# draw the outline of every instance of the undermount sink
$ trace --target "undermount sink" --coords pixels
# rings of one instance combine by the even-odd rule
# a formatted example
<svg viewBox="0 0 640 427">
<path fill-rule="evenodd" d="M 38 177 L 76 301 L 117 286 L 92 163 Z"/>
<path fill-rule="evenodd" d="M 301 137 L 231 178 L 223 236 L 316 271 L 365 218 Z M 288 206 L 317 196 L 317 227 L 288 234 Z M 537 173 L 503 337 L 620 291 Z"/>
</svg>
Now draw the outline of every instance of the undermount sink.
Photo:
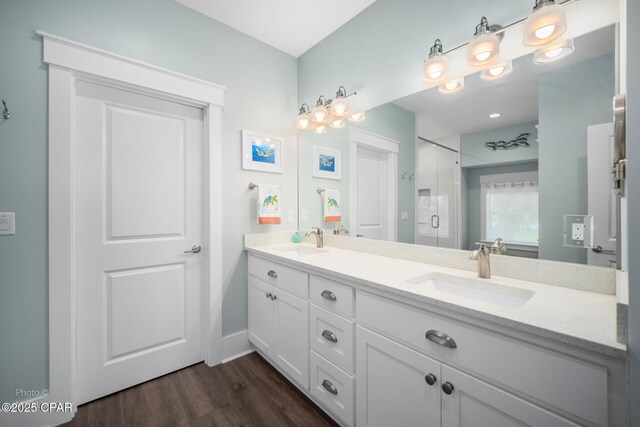
<svg viewBox="0 0 640 427">
<path fill-rule="evenodd" d="M 518 308 L 524 306 L 527 302 L 535 293 L 529 290 L 502 285 L 483 279 L 470 279 L 439 273 L 430 273 L 406 281 L 413 284 L 424 285 L 436 290 L 476 300 L 511 308 Z"/>
<path fill-rule="evenodd" d="M 326 250 L 321 249 L 312 247 L 302 246 L 298 246 L 296 247 L 290 247 L 279 249 L 279 251 L 286 255 L 292 256 L 296 256 L 301 257 L 326 253 Z"/>
</svg>

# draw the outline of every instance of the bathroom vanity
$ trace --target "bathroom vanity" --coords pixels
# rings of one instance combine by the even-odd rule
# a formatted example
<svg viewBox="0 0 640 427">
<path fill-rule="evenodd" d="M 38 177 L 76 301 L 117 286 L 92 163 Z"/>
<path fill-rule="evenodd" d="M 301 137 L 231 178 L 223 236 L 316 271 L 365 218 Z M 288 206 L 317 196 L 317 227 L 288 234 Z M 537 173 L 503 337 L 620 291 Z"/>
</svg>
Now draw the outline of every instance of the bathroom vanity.
<svg viewBox="0 0 640 427">
<path fill-rule="evenodd" d="M 626 346 L 616 342 L 616 296 L 589 284 L 590 291 L 495 276 L 491 279 L 478 279 L 474 272 L 430 264 L 334 247 L 317 248 L 313 245 L 284 243 L 248 244 L 249 340 L 271 364 L 343 426 L 383 426 L 455 426 L 464 425 L 501 426 L 521 425 L 544 426 L 627 426 Z"/>
</svg>

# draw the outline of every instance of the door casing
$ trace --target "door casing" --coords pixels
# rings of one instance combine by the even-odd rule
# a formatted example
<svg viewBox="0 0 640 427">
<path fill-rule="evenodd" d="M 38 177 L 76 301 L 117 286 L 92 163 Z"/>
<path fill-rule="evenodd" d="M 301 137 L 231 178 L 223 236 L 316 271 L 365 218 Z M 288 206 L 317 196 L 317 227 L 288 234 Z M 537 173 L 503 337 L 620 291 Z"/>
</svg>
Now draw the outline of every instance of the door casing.
<svg viewBox="0 0 640 427">
<path fill-rule="evenodd" d="M 38 31 L 43 40 L 44 63 L 49 65 L 49 310 L 49 394 L 40 397 L 38 403 L 53 402 L 69 402 L 73 404 L 73 413 L 41 413 L 34 416 L 11 419 L 12 425 L 38 425 L 63 423 L 73 418 L 76 406 L 76 333 L 75 232 L 75 116 L 76 80 L 82 79 L 190 105 L 204 110 L 204 269 L 205 317 L 205 361 L 210 367 L 222 362 L 221 298 L 222 294 L 222 249 L 221 236 L 222 212 L 214 196 L 222 191 L 221 130 L 222 112 L 225 88 L 221 86 Z"/>
</svg>

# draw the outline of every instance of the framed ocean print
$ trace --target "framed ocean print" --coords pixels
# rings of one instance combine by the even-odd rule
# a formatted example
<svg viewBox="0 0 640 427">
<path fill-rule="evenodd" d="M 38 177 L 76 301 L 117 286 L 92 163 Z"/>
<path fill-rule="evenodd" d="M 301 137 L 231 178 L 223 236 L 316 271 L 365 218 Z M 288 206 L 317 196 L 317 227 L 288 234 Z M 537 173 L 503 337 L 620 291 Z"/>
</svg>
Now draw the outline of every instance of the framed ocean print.
<svg viewBox="0 0 640 427">
<path fill-rule="evenodd" d="M 278 137 L 269 136 L 246 130 L 242 130 L 242 169 L 276 173 L 283 173 L 283 167 L 282 163 L 283 155 L 283 139 Z"/>
<path fill-rule="evenodd" d="M 329 148 L 318 146 L 313 146 L 313 177 L 332 179 L 337 180 L 341 180 L 341 151 Z"/>
</svg>

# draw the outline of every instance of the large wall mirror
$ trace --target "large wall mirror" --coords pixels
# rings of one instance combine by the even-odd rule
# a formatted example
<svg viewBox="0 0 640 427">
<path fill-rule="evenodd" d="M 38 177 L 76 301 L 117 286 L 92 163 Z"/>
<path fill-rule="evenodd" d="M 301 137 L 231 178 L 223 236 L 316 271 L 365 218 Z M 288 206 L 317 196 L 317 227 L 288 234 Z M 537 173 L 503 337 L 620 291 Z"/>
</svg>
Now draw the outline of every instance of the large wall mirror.
<svg viewBox="0 0 640 427">
<path fill-rule="evenodd" d="M 616 268 L 617 211 L 615 195 L 611 186 L 612 143 L 612 100 L 617 89 L 616 28 L 611 25 L 574 38 L 575 52 L 562 60 L 545 64 L 535 64 L 531 54 L 513 59 L 513 73 L 499 80 L 485 81 L 478 73 L 466 76 L 464 90 L 444 95 L 436 87 L 381 105 L 366 112 L 366 121 L 318 135 L 304 132 L 299 138 L 299 177 L 300 229 L 318 226 L 327 229 L 342 225 L 352 238 L 379 239 L 465 250 L 475 249 L 478 241 L 490 245 L 500 238 L 502 255 L 537 258 Z M 593 215 L 593 242 L 590 248 L 566 246 L 564 215 Z M 325 200 L 335 198 L 340 207 L 338 217 L 327 211 Z M 322 171 L 318 163 L 324 159 L 340 171 Z"/>
</svg>

